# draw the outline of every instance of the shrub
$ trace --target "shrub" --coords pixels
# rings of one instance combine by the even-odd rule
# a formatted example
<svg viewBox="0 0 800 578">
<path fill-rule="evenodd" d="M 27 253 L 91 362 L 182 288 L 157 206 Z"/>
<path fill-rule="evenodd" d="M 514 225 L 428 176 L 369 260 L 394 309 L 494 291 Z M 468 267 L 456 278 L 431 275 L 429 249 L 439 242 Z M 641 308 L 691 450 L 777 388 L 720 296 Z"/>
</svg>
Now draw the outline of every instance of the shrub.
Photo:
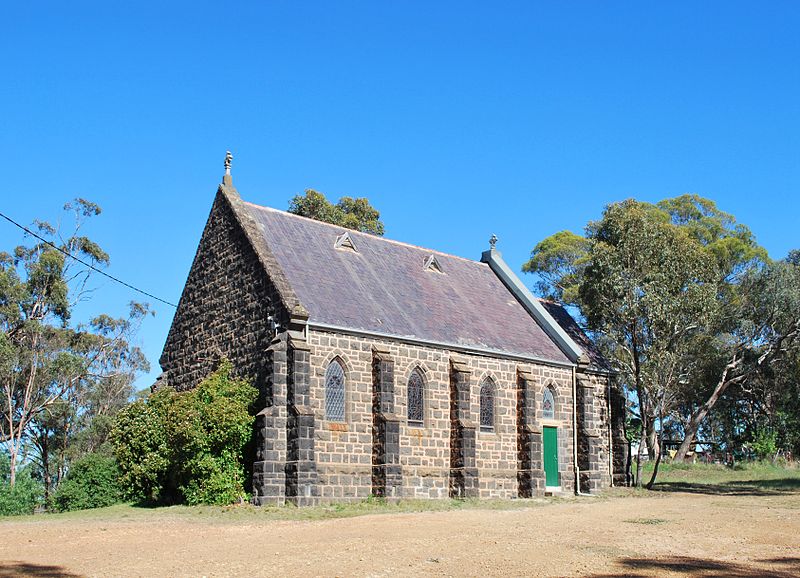
<svg viewBox="0 0 800 578">
<path fill-rule="evenodd" d="M 218 370 L 189 392 L 177 393 L 170 389 L 161 390 L 142 401 L 135 402 L 119 414 L 112 436 L 123 485 L 133 498 L 156 503 L 225 504 L 236 501 L 244 496 L 243 450 L 252 437 L 253 417 L 250 412 L 258 392 L 245 381 L 231 379 L 231 363 L 224 362 Z"/>
<path fill-rule="evenodd" d="M 174 404 L 177 394 L 171 389 L 167 388 L 157 392 L 146 399 L 136 401 L 121 411 L 118 415 L 111 435 L 111 439 L 120 472 L 120 483 L 129 498 L 145 502 L 165 502 L 177 492 L 174 480 L 170 480 L 170 466 L 174 461 L 173 450 L 170 446 L 170 410 Z"/>
<path fill-rule="evenodd" d="M 751 446 L 757 458 L 761 460 L 773 459 L 776 455 L 778 450 L 777 443 L 777 432 L 768 428 L 760 428 L 756 433 L 752 442 Z"/>
<path fill-rule="evenodd" d="M 17 469 L 15 484 L 12 489 L 10 485 L 10 461 L 6 453 L 0 452 L 0 516 L 32 514 L 38 505 L 42 503 L 44 490 L 43 485 L 32 477 L 30 465 Z"/>
<path fill-rule="evenodd" d="M 77 460 L 72 464 L 66 477 L 59 486 L 53 498 L 53 503 L 56 510 L 61 511 L 88 509 L 109 506 L 122 500 L 123 494 L 119 479 L 119 470 L 115 458 L 94 454 L 89 454 Z"/>
</svg>

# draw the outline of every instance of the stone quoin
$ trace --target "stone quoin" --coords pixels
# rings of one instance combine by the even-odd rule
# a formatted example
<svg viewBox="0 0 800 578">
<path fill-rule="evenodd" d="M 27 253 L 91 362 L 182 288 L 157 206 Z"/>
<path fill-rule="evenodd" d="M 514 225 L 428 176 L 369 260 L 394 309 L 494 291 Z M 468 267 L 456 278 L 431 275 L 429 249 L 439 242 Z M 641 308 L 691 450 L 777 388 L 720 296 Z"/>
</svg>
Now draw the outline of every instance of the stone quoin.
<svg viewBox="0 0 800 578">
<path fill-rule="evenodd" d="M 536 299 L 503 261 L 494 237 L 478 262 L 366 234 L 243 201 L 232 184 L 230 153 L 226 154 L 224 182 L 219 187 L 160 359 L 163 374 L 153 387 L 193 388 L 224 358 L 231 360 L 237 377 L 248 378 L 260 391 L 252 485 L 254 503 L 308 505 L 378 496 L 389 498 L 528 498 L 551 492 L 594 493 L 625 480 L 624 398 L 607 363 L 562 305 Z"/>
</svg>

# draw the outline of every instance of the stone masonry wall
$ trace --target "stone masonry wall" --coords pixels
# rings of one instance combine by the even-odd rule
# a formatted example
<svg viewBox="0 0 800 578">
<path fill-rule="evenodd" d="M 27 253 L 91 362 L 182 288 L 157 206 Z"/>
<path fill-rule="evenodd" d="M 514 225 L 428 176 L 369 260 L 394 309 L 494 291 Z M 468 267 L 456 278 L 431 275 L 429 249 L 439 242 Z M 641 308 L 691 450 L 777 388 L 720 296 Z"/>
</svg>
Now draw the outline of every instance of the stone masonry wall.
<svg viewBox="0 0 800 578">
<path fill-rule="evenodd" d="M 610 452 L 610 441 L 608 425 L 608 378 L 604 376 L 580 371 L 577 376 L 577 389 L 576 394 L 578 406 L 578 466 L 580 471 L 581 491 L 588 493 L 595 493 L 604 487 L 609 486 L 611 481 L 609 464 Z"/>
<path fill-rule="evenodd" d="M 611 410 L 611 423 L 613 470 L 613 484 L 616 486 L 624 486 L 628 484 L 627 468 L 628 454 L 629 448 L 625 430 L 626 404 L 626 400 L 624 392 L 615 382 L 614 378 L 610 376 L 611 384 L 611 398 L 610 402 Z"/>
<path fill-rule="evenodd" d="M 373 405 L 373 355 L 376 347 L 388 353 L 394 361 L 395 391 L 394 411 L 400 418 L 400 464 L 402 468 L 402 498 L 447 498 L 449 494 L 450 459 L 450 363 L 453 356 L 470 368 L 471 420 L 479 422 L 479 391 L 481 380 L 487 376 L 494 381 L 496 388 L 495 422 L 493 431 L 477 431 L 475 451 L 480 497 L 512 498 L 518 496 L 517 407 L 517 372 L 521 367 L 538 381 L 538 397 L 545 386 L 550 385 L 556 391 L 556 414 L 554 420 L 545 421 L 538 415 L 535 423 L 558 426 L 560 480 L 563 492 L 574 489 L 573 456 L 571 370 L 460 353 L 456 354 L 440 349 L 404 344 L 392 341 L 349 336 L 310 329 L 308 339 L 311 352 L 310 404 L 316 415 L 315 445 L 319 490 L 322 501 L 366 498 L 372 493 Z M 326 422 L 324 411 L 324 374 L 329 362 L 338 356 L 346 372 L 346 423 Z M 424 377 L 425 419 L 421 428 L 407 423 L 407 380 L 414 367 L 419 367 Z"/>
<path fill-rule="evenodd" d="M 160 360 L 168 384 L 179 391 L 192 388 L 215 369 L 221 357 L 227 357 L 232 363 L 237 376 L 246 377 L 261 391 L 266 405 L 270 405 L 271 391 L 264 357 L 273 335 L 267 316 L 274 315 L 279 324 L 284 325 L 287 319 L 276 290 L 266 275 L 224 195 L 218 192 L 209 216 Z"/>
<path fill-rule="evenodd" d="M 256 419 L 256 457 L 253 465 L 254 501 L 265 504 L 292 501 L 297 505 L 364 498 L 376 493 L 398 498 L 446 498 L 454 493 L 485 498 L 509 498 L 539 494 L 544 488 L 541 454 L 542 426 L 558 427 L 559 485 L 564 492 L 574 491 L 571 369 L 405 344 L 395 341 L 304 329 L 293 312 L 293 340 L 286 335 L 291 322 L 276 288 L 265 271 L 224 191 L 217 194 L 160 360 L 167 384 L 180 391 L 192 388 L 217 367 L 220 358 L 229 358 L 238 377 L 248 378 L 261 392 L 263 410 Z M 578 396 L 579 462 L 582 489 L 594 491 L 609 484 L 609 467 L 607 377 L 581 373 Z M 346 372 L 346 418 L 344 424 L 325 421 L 324 373 L 330 361 L 338 356 Z M 615 482 L 619 483 L 624 444 L 624 397 L 612 388 L 612 440 Z M 407 382 L 416 367 L 424 380 L 424 422 L 420 425 L 407 423 Z M 495 420 L 491 428 L 480 428 L 480 383 L 490 378 L 495 386 Z M 542 415 L 541 397 L 546 386 L 555 391 L 556 415 L 547 421 Z M 454 391 L 460 401 L 455 415 L 450 410 Z M 283 331 L 277 336 L 268 318 L 272 317 Z M 470 463 L 453 466 L 453 454 Z"/>
</svg>

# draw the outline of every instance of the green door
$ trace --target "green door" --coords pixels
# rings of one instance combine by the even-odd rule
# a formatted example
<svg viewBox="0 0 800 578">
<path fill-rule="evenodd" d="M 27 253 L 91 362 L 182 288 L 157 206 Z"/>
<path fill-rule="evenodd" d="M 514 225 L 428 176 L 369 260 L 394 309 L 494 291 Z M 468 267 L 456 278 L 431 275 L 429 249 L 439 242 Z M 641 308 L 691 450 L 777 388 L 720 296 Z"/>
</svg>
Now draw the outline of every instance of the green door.
<svg viewBox="0 0 800 578">
<path fill-rule="evenodd" d="M 546 486 L 555 487 L 559 486 L 558 467 L 558 452 L 557 431 L 557 427 L 543 427 L 543 458 L 546 482 Z"/>
</svg>

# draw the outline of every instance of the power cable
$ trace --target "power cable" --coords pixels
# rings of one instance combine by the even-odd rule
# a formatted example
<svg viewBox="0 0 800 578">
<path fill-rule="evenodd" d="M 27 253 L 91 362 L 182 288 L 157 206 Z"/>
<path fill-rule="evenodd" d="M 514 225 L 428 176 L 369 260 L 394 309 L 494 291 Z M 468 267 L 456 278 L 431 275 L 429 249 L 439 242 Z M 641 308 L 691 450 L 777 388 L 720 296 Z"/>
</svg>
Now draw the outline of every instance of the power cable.
<svg viewBox="0 0 800 578">
<path fill-rule="evenodd" d="M 48 240 L 42 237 L 28 228 L 18 223 L 0 211 L 0 216 L 12 224 L 56 250 L 79 263 L 92 270 L 124 286 L 150 298 L 175 308 L 178 306 L 174 304 L 136 287 L 116 277 L 73 255 L 67 251 L 57 246 Z"/>
</svg>

